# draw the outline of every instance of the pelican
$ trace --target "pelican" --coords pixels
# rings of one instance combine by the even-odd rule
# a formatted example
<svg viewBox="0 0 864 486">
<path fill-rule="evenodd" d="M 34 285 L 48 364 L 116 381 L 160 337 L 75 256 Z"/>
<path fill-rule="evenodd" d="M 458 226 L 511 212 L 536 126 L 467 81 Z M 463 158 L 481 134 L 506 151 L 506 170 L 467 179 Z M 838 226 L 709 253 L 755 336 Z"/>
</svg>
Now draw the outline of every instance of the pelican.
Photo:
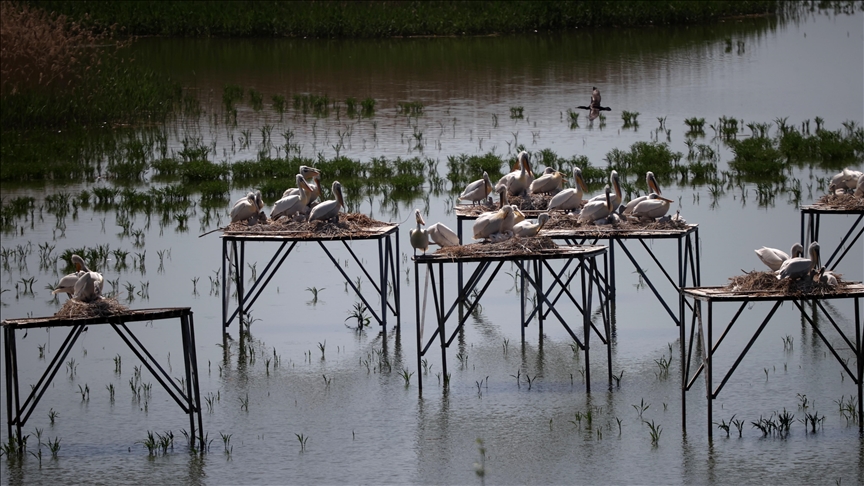
<svg viewBox="0 0 864 486">
<path fill-rule="evenodd" d="M 661 191 L 657 183 L 653 172 L 648 171 L 646 175 L 646 182 L 648 186 L 649 190 L 649 194 L 653 192 L 660 196 Z M 626 205 L 624 210 L 622 214 L 626 215 L 631 214 L 636 205 L 643 201 L 648 200 L 648 193 L 646 195 L 633 199 Z"/>
<path fill-rule="evenodd" d="M 578 217 L 577 221 L 581 223 L 587 223 L 602 219 L 607 217 L 614 211 L 614 207 L 612 203 L 610 185 L 605 185 L 605 201 L 595 200 L 591 200 L 582 209 Z"/>
<path fill-rule="evenodd" d="M 472 205 L 479 203 L 485 199 L 492 191 L 493 187 L 487 172 L 483 171 L 483 178 L 470 183 L 460 195 L 458 199 L 468 200 L 472 201 Z"/>
<path fill-rule="evenodd" d="M 493 234 L 500 233 L 506 230 L 505 223 L 509 219 L 510 229 L 512 229 L 514 215 L 512 206 L 506 206 L 495 212 L 485 213 L 475 221 L 473 227 L 474 239 L 478 240 L 488 238 Z"/>
<path fill-rule="evenodd" d="M 515 164 L 512 171 L 501 177 L 495 186 L 496 188 L 500 186 L 508 187 L 511 180 L 517 177 L 521 174 L 523 165 L 526 169 L 528 174 L 527 177 L 527 185 L 530 186 L 534 179 L 534 176 L 530 164 L 530 157 L 527 151 L 521 151 L 517 156 Z"/>
<path fill-rule="evenodd" d="M 250 218 L 257 215 L 259 210 L 257 203 L 257 197 L 255 193 L 250 192 L 245 199 L 238 200 L 235 204 L 230 213 L 231 219 L 231 223 L 248 220 Z"/>
<path fill-rule="evenodd" d="M 784 262 L 790 258 L 797 258 L 803 256 L 803 247 L 799 242 L 792 245 L 789 255 L 786 253 L 778 249 L 763 247 L 757 250 L 754 250 L 761 261 L 773 271 L 778 271 Z"/>
<path fill-rule="evenodd" d="M 459 246 L 460 244 L 458 235 L 451 229 L 445 225 L 439 222 L 432 225 L 427 228 L 428 235 L 431 242 L 440 246 L 440 247 Z"/>
<path fill-rule="evenodd" d="M 562 189 L 563 179 L 563 174 L 551 168 L 547 168 L 543 175 L 532 182 L 529 188 L 529 192 L 533 194 L 548 193 L 557 193 Z"/>
<path fill-rule="evenodd" d="M 514 224 L 517 224 L 521 222 L 525 221 L 526 217 L 516 205 L 510 205 L 513 209 Z"/>
<path fill-rule="evenodd" d="M 574 188 L 565 189 L 553 196 L 548 205 L 548 212 L 557 209 L 567 211 L 581 208 L 583 193 L 587 188 L 581 173 L 581 169 L 577 167 L 574 171 Z"/>
<path fill-rule="evenodd" d="M 613 208 L 617 208 L 621 204 L 622 200 L 622 192 L 620 184 L 620 180 L 617 171 L 612 170 L 610 174 L 610 180 L 611 188 L 614 192 L 612 199 Z M 605 198 L 605 194 L 601 194 L 593 197 L 588 201 L 598 201 L 603 202 Z"/>
<path fill-rule="evenodd" d="M 856 189 L 857 181 L 864 173 L 844 168 L 841 172 L 832 177 L 831 182 L 828 189 L 829 193 L 833 194 L 837 191 L 845 191 L 848 189 Z"/>
<path fill-rule="evenodd" d="M 499 209 L 505 206 L 509 205 L 509 202 L 507 194 L 507 190 L 506 186 L 497 186 L 495 190 L 499 195 Z"/>
<path fill-rule="evenodd" d="M 522 151 L 519 155 L 521 170 L 506 182 L 507 186 L 508 194 L 512 196 L 523 195 L 527 193 L 528 189 L 533 181 L 533 177 L 529 180 L 528 152 Z"/>
<path fill-rule="evenodd" d="M 53 296 L 60 293 L 66 293 L 70 299 L 73 296 L 75 284 L 82 275 L 89 271 L 82 257 L 76 254 L 72 254 L 71 260 L 76 269 L 76 271 L 61 278 L 56 288 L 52 292 Z"/>
<path fill-rule="evenodd" d="M 429 232 L 421 227 L 425 224 L 419 209 L 415 209 L 415 218 L 417 226 L 409 232 L 410 242 L 414 250 L 414 255 L 416 258 L 416 251 L 420 250 L 425 254 L 429 246 Z"/>
<path fill-rule="evenodd" d="M 101 275 L 96 272 L 84 272 L 82 276 L 78 278 L 75 284 L 73 298 L 82 302 L 89 302 L 101 298 L 102 282 Z"/>
<path fill-rule="evenodd" d="M 545 224 L 549 221 L 550 217 L 549 213 L 541 213 L 537 219 L 537 223 L 532 223 L 528 221 L 524 221 L 514 225 L 513 231 L 516 236 L 523 237 L 532 237 L 536 236 Z"/>
<path fill-rule="evenodd" d="M 858 177 L 856 187 L 854 192 L 854 196 L 858 198 L 864 198 L 864 173 Z"/>
<path fill-rule="evenodd" d="M 838 283 L 837 279 L 833 272 L 829 271 L 825 271 L 828 269 L 824 266 L 822 266 L 817 276 L 818 277 L 818 281 L 832 287 L 836 287 Z"/>
<path fill-rule="evenodd" d="M 311 192 L 315 191 L 313 186 L 317 187 L 315 180 L 316 176 L 320 178 L 320 171 L 317 169 L 303 165 L 300 165 L 299 173 L 307 184 Z M 282 196 L 283 198 L 292 195 L 299 195 L 302 191 L 301 186 L 297 183 L 297 187 L 288 189 L 284 191 Z M 316 197 L 320 195 L 320 189 Z"/>
<path fill-rule="evenodd" d="M 330 220 L 335 218 L 338 222 L 339 209 L 344 206 L 344 202 L 341 185 L 338 181 L 334 181 L 331 186 L 331 190 L 335 198 L 334 200 L 329 200 L 321 203 L 315 206 L 310 213 L 309 217 L 309 221 L 320 220 Z"/>
<path fill-rule="evenodd" d="M 311 189 L 305 181 L 301 174 L 297 174 L 295 179 L 300 190 L 299 194 L 295 194 L 286 196 L 275 202 L 270 214 L 270 218 L 274 220 L 284 216 L 290 219 L 299 212 L 303 211 L 307 205 L 311 193 Z"/>
<path fill-rule="evenodd" d="M 778 280 L 785 278 L 799 279 L 813 271 L 816 266 L 820 264 L 820 250 L 818 242 L 813 241 L 809 246 L 808 251 L 810 258 L 805 258 L 801 257 L 788 259 L 782 264 L 779 270 L 775 272 Z"/>
<path fill-rule="evenodd" d="M 654 219 L 665 216 L 667 213 L 673 200 L 666 198 L 655 193 L 649 194 L 647 199 L 637 204 L 632 211 L 632 216 L 642 219 Z"/>
</svg>

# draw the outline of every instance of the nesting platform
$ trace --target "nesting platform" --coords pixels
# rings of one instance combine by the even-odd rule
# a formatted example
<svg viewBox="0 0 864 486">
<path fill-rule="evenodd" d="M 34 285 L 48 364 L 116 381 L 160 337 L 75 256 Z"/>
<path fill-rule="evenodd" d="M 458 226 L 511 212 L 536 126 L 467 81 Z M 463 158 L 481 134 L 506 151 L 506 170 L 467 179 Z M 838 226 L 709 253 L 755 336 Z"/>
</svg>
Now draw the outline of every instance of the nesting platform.
<svg viewBox="0 0 864 486">
<path fill-rule="evenodd" d="M 190 425 L 190 437 L 203 448 L 204 444 L 193 314 L 189 307 L 129 310 L 112 315 L 79 318 L 47 317 L 3 320 L 0 324 L 2 328 L 5 372 L 6 407 L 8 434 L 12 439 L 14 426 L 17 440 L 22 443 L 22 428 L 51 384 L 73 346 L 87 326 L 110 325 L 167 392 L 189 417 Z M 22 393 L 19 385 L 16 331 L 38 328 L 65 328 L 71 329 L 45 371 L 21 404 Z M 136 337 L 127 324 L 147 322 L 179 318 L 183 350 L 185 374 L 185 390 L 168 374 L 159 362 Z"/>
<path fill-rule="evenodd" d="M 417 337 L 417 369 L 422 367 L 422 358 L 438 337 L 441 347 L 443 376 L 447 376 L 447 349 L 471 314 L 505 262 L 511 262 L 517 266 L 523 278 L 536 292 L 538 304 L 532 312 L 542 315 L 544 305 L 553 314 L 578 345 L 585 352 L 586 386 L 590 393 L 589 349 L 590 336 L 592 329 L 607 348 L 607 364 L 610 387 L 612 382 L 610 337 L 611 328 L 608 310 L 604 296 L 598 287 L 603 276 L 596 259 L 606 254 L 606 247 L 597 245 L 559 246 L 545 239 L 537 238 L 538 242 L 545 240 L 548 244 L 527 243 L 527 239 L 515 239 L 496 244 L 476 244 L 442 249 L 433 254 L 419 255 L 414 258 Z M 445 267 L 449 264 L 458 264 L 460 268 L 464 263 L 479 263 L 465 283 L 458 281 L 455 298 L 451 304 L 445 300 Z M 425 293 L 421 304 L 420 266 L 426 266 L 427 280 L 431 278 L 436 328 L 428 339 L 424 338 L 423 323 L 425 319 Z M 598 296 L 603 312 L 603 329 L 598 329 L 590 319 L 595 284 L 598 288 Z M 455 326 L 449 335 L 446 325 L 459 304 L 467 305 L 467 312 L 460 312 Z M 525 325 L 525 284 L 520 289 L 521 295 L 520 304 L 522 316 L 521 329 L 523 341 Z M 570 284 L 578 274 L 582 293 L 577 299 L 570 290 Z M 562 313 L 567 299 L 575 306 L 574 318 L 566 319 Z M 556 271 L 548 264 L 549 260 L 567 260 L 564 270 Z M 581 339 L 569 325 L 580 321 L 584 327 Z M 545 271 L 549 273 L 553 282 L 545 291 L 542 278 Z M 564 272 L 574 260 L 578 263 L 570 275 L 565 277 Z M 418 383 L 422 394 L 422 376 L 418 375 Z M 494 266 L 488 277 L 488 270 Z M 557 295 L 551 296 L 557 290 Z"/>
<path fill-rule="evenodd" d="M 682 368 L 682 429 L 686 432 L 686 393 L 693 386 L 700 374 L 704 373 L 707 404 L 707 428 L 709 440 L 713 437 L 713 402 L 783 302 L 792 301 L 803 317 L 836 359 L 845 372 L 851 377 L 857 388 L 857 400 L 859 431 L 864 433 L 864 401 L 862 395 L 862 380 L 864 376 L 864 342 L 862 338 L 862 320 L 860 302 L 864 295 L 864 286 L 859 282 L 845 282 L 834 289 L 821 288 L 809 293 L 765 290 L 736 291 L 727 286 L 686 288 L 682 289 L 682 296 L 693 300 L 692 317 L 688 336 L 685 325 L 680 326 L 680 348 Z M 713 359 L 725 337 L 748 306 L 757 302 L 769 302 L 774 304 L 759 326 L 755 328 L 748 342 L 715 388 Z M 854 299 L 854 336 L 849 336 L 830 315 L 824 305 L 823 300 Z M 839 337 L 841 346 L 847 346 L 855 354 L 854 372 L 839 355 L 833 341 L 826 338 L 827 326 L 820 326 L 814 321 L 817 315 L 824 315 Z M 738 310 L 716 340 L 714 334 L 714 304 L 740 302 Z M 701 344 L 702 355 L 697 359 L 693 359 L 695 340 Z M 814 314 L 813 318 L 804 310 L 807 303 L 811 304 Z M 681 305 L 681 321 L 685 323 L 685 307 Z M 701 303 L 707 304 L 707 312 L 703 315 Z"/>
<path fill-rule="evenodd" d="M 254 227 L 238 229 L 234 224 L 222 234 L 222 310 L 223 332 L 235 318 L 245 324 L 246 315 L 296 245 L 301 242 L 317 243 L 385 332 L 387 323 L 388 310 L 396 319 L 397 330 L 401 322 L 400 299 L 398 225 L 371 220 L 363 215 L 349 214 L 340 214 L 340 224 L 347 219 L 346 227 L 338 231 L 328 231 L 312 232 L 302 227 L 290 229 L 294 225 L 282 226 L 270 225 L 263 228 Z M 341 243 L 361 270 L 362 274 L 380 296 L 380 307 L 377 311 L 327 247 L 333 243 Z M 279 245 L 248 291 L 244 287 L 244 277 L 246 262 L 246 244 L 255 242 Z M 377 242 L 378 256 L 377 278 L 371 275 L 348 243 L 359 241 Z M 232 307 L 230 286 L 232 279 L 237 286 L 237 305 Z M 363 219 L 363 225 L 352 225 L 352 220 Z M 392 298 L 388 294 L 388 281 L 393 287 Z M 229 268 L 233 277 L 229 277 Z"/>
<path fill-rule="evenodd" d="M 856 219 L 846 232 L 837 247 L 833 251 L 824 265 L 830 270 L 835 270 L 845 256 L 854 246 L 864 231 L 864 202 L 857 204 L 851 204 L 859 201 L 850 196 L 831 195 L 822 198 L 814 204 L 800 207 L 801 243 L 805 249 L 810 242 L 819 241 L 821 221 L 822 216 L 845 215 L 857 215 Z"/>
</svg>

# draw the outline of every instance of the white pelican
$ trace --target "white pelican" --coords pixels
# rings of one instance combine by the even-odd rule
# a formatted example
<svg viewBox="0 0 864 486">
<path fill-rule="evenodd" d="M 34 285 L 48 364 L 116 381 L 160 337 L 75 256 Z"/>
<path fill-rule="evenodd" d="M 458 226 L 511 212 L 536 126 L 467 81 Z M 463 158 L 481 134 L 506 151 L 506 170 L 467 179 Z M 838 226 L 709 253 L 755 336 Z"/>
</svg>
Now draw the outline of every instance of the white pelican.
<svg viewBox="0 0 864 486">
<path fill-rule="evenodd" d="M 818 242 L 812 242 L 808 248 L 808 253 L 811 258 L 790 258 L 784 262 L 779 270 L 775 272 L 777 279 L 790 278 L 796 279 L 804 277 L 812 271 L 820 262 L 819 254 L 820 250 Z"/>
<path fill-rule="evenodd" d="M 528 184 L 533 183 L 534 176 L 530 166 L 529 157 L 530 159 L 528 152 L 522 151 L 517 155 L 516 162 L 512 168 L 511 172 L 508 173 L 501 177 L 495 185 L 496 188 L 501 186 L 508 187 L 510 180 L 520 174 L 520 173 L 524 164 L 527 168 L 529 180 Z"/>
<path fill-rule="evenodd" d="M 526 217 L 516 205 L 510 205 L 513 209 L 513 214 L 514 224 L 517 224 L 521 222 L 525 221 Z"/>
<path fill-rule="evenodd" d="M 521 168 L 519 172 L 509 179 L 506 184 L 509 196 L 518 196 L 527 194 L 528 189 L 533 181 L 533 177 L 529 178 L 529 168 L 528 161 L 529 157 L 527 151 L 522 151 L 519 155 L 519 159 Z"/>
<path fill-rule="evenodd" d="M 479 203 L 487 198 L 492 191 L 493 187 L 487 172 L 484 170 L 482 179 L 476 180 L 468 185 L 459 197 L 459 199 L 472 201 L 472 205 Z"/>
<path fill-rule="evenodd" d="M 831 195 L 838 191 L 844 192 L 848 189 L 855 189 L 858 180 L 864 173 L 844 168 L 841 172 L 832 177 L 828 190 Z"/>
<path fill-rule="evenodd" d="M 646 200 L 639 202 L 632 211 L 631 215 L 641 219 L 654 219 L 665 216 L 668 212 L 670 205 L 674 201 L 659 195 L 655 193 L 651 193 Z"/>
<path fill-rule="evenodd" d="M 458 236 L 454 231 L 445 225 L 439 222 L 432 225 L 427 228 L 428 235 L 432 243 L 439 245 L 440 247 L 459 246 L 460 244 Z"/>
<path fill-rule="evenodd" d="M 429 246 L 429 236 L 428 231 L 421 227 L 426 224 L 420 213 L 419 209 L 415 209 L 415 219 L 417 225 L 415 229 L 411 229 L 409 233 L 410 241 L 411 244 L 414 249 L 414 255 L 416 258 L 416 251 L 420 250 L 425 254 Z"/>
<path fill-rule="evenodd" d="M 331 190 L 335 198 L 334 200 L 329 200 L 321 203 L 315 206 L 310 213 L 309 217 L 309 221 L 320 220 L 330 220 L 335 218 L 338 222 L 338 217 L 340 209 L 344 206 L 344 200 L 342 192 L 342 186 L 338 181 L 334 181 L 331 186 Z"/>
<path fill-rule="evenodd" d="M 514 225 L 513 231 L 516 236 L 523 237 L 532 237 L 536 236 L 545 224 L 549 221 L 550 217 L 549 213 L 541 213 L 537 219 L 537 223 L 532 223 L 528 221 L 524 221 Z"/>
<path fill-rule="evenodd" d="M 255 200 L 257 208 L 259 212 L 263 210 L 265 205 L 263 200 L 261 191 L 256 189 L 255 194 Z"/>
<path fill-rule="evenodd" d="M 581 208 L 583 195 L 583 191 L 588 189 L 582 177 L 581 169 L 577 167 L 574 171 L 574 188 L 565 189 L 553 196 L 548 205 L 548 212 L 557 209 L 567 211 Z"/>
<path fill-rule="evenodd" d="M 231 223 L 248 220 L 250 218 L 257 215 L 259 211 L 257 203 L 257 197 L 255 193 L 250 192 L 245 199 L 242 199 L 237 202 L 232 209 L 230 214 L 231 218 Z"/>
<path fill-rule="evenodd" d="M 475 221 L 473 227 L 474 239 L 478 240 L 491 237 L 491 235 L 505 231 L 505 221 L 509 221 L 510 229 L 512 229 L 514 215 L 512 206 L 506 206 L 495 212 L 485 213 Z"/>
<path fill-rule="evenodd" d="M 72 254 L 71 260 L 76 269 L 76 271 L 61 278 L 56 288 L 52 292 L 52 294 L 66 293 L 70 299 L 73 296 L 75 284 L 82 275 L 89 271 L 82 257 L 76 254 Z"/>
<path fill-rule="evenodd" d="M 803 246 L 799 243 L 795 242 L 792 246 L 789 254 L 786 253 L 778 249 L 763 247 L 757 250 L 754 250 L 761 261 L 773 271 L 778 271 L 784 262 L 790 258 L 795 258 L 803 256 Z"/>
<path fill-rule="evenodd" d="M 305 181 L 311 192 L 315 191 L 313 186 L 317 187 L 315 180 L 316 176 L 320 178 L 320 171 L 317 169 L 303 165 L 300 165 L 299 173 Z M 288 189 L 284 191 L 282 196 L 283 198 L 292 195 L 300 195 L 302 190 L 300 185 L 297 183 L 297 187 Z M 320 195 L 320 189 L 316 196 Z"/>
<path fill-rule="evenodd" d="M 625 207 L 622 214 L 626 215 L 631 214 L 636 205 L 643 201 L 648 199 L 648 195 L 653 192 L 659 195 L 662 194 L 660 189 L 657 183 L 653 172 L 648 171 L 646 175 L 646 182 L 649 189 L 648 194 L 644 195 L 631 200 Z"/>
<path fill-rule="evenodd" d="M 274 220 L 284 216 L 290 219 L 298 213 L 304 211 L 308 203 L 311 192 L 312 192 L 301 174 L 297 174 L 295 179 L 300 190 L 299 194 L 293 194 L 288 196 L 284 196 L 279 200 L 275 202 L 270 214 L 270 218 Z"/>
<path fill-rule="evenodd" d="M 621 204 L 622 200 L 622 192 L 618 173 L 614 170 L 612 170 L 609 177 L 612 191 L 614 191 L 614 196 L 613 194 L 612 199 L 613 208 L 617 208 Z M 591 198 L 589 201 L 598 201 L 602 202 L 606 199 L 604 194 L 600 194 Z"/>
<path fill-rule="evenodd" d="M 75 285 L 73 298 L 82 302 L 89 302 L 101 298 L 102 284 L 101 274 L 94 272 L 84 272 L 82 276 L 77 281 Z"/>
<path fill-rule="evenodd" d="M 817 276 L 820 283 L 824 283 L 832 287 L 836 287 L 838 283 L 837 279 L 833 272 L 827 270 L 825 266 L 822 266 Z"/>
<path fill-rule="evenodd" d="M 864 173 L 862 173 L 862 175 L 858 178 L 856 186 L 854 193 L 854 196 L 858 198 L 864 198 Z"/>
<path fill-rule="evenodd" d="M 563 174 L 551 168 L 547 168 L 543 175 L 532 182 L 529 188 L 529 192 L 533 194 L 550 193 L 557 193 L 562 189 L 563 181 Z"/>
<path fill-rule="evenodd" d="M 612 202 L 610 185 L 606 185 L 605 188 L 604 201 L 591 199 L 582 209 L 578 217 L 577 221 L 581 223 L 588 223 L 608 217 L 614 210 Z"/>
</svg>

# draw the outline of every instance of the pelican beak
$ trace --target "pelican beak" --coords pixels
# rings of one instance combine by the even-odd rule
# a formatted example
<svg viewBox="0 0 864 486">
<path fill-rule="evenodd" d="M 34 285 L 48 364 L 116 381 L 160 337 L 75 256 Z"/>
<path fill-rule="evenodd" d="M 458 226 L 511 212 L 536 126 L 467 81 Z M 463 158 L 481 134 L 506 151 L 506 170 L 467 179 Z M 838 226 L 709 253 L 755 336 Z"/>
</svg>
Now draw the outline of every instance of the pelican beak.
<svg viewBox="0 0 864 486">
<path fill-rule="evenodd" d="M 425 222 L 419 210 L 416 210 L 415 213 L 416 222 L 422 225 L 425 225 Z"/>
<path fill-rule="evenodd" d="M 675 201 L 658 195 L 658 197 L 657 198 L 667 202 L 672 203 Z"/>
<path fill-rule="evenodd" d="M 652 177 L 648 179 L 648 184 L 651 190 L 658 195 L 661 194 L 661 190 L 660 190 L 654 177 Z"/>
<path fill-rule="evenodd" d="M 584 192 L 588 192 L 588 188 L 584 180 L 581 175 L 577 176 L 577 181 L 580 186 Z"/>
</svg>

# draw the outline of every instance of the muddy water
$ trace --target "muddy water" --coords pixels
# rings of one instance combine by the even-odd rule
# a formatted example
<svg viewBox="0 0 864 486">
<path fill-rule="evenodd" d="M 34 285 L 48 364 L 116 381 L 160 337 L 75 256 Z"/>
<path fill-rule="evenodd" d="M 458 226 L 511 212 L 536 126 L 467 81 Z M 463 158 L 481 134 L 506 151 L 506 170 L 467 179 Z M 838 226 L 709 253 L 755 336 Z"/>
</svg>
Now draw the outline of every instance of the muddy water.
<svg viewBox="0 0 864 486">
<path fill-rule="evenodd" d="M 676 326 L 626 262 L 619 264 L 612 369 L 622 375 L 620 388 L 603 388 L 603 349 L 596 341 L 592 359 L 593 393 L 585 394 L 584 359 L 573 353 L 566 331 L 547 320 L 542 341 L 534 321 L 522 346 L 517 321 L 519 294 L 506 274 L 497 279 L 449 351 L 450 391 L 442 393 L 440 352 L 433 346 L 425 370 L 416 365 L 413 264 L 402 256 L 403 328 L 383 338 L 374 326 L 359 334 L 345 326 L 356 298 L 317 246 L 299 246 L 253 307 L 252 339 L 240 344 L 235 322 L 226 348 L 222 348 L 220 296 L 214 292 L 221 245 L 216 234 L 198 240 L 198 208 L 187 233 L 135 218 L 134 227 L 145 229 L 143 248 L 119 236 L 115 213 L 81 210 L 60 236 L 48 215 L 3 238 L 3 248 L 33 244 L 25 265 L 3 267 L 3 318 L 53 314 L 61 302 L 52 302 L 43 287 L 57 278 L 55 269 L 40 269 L 37 245 L 48 241 L 62 249 L 100 244 L 145 254 L 146 269 L 102 270 L 134 308 L 191 306 L 195 314 L 202 395 L 213 402 L 204 406 L 204 425 L 211 441 L 209 455 L 188 454 L 180 430 L 189 426 L 183 414 L 145 369 L 140 382 L 154 384 L 150 397 L 135 397 L 128 384 L 140 364 L 111 329 L 93 326 L 82 336 L 25 427 L 30 452 L 38 450 L 36 428 L 44 441 L 62 439 L 56 461 L 43 444 L 41 465 L 31 454 L 18 464 L 2 459 L 2 483 L 367 483 L 718 483 L 854 483 L 864 481 L 864 451 L 857 427 L 838 410 L 857 389 L 827 348 L 791 305 L 783 305 L 714 403 L 714 422 L 743 419 L 742 437 L 715 429 L 714 445 L 707 444 L 704 389 L 700 379 L 689 395 L 687 434 L 682 434 Z M 293 130 L 305 156 L 334 156 L 339 134 L 350 129 L 340 153 L 357 158 L 423 155 L 439 159 L 443 176 L 447 155 L 550 148 L 562 156 L 585 155 L 598 167 L 609 150 L 668 136 L 655 130 L 663 116 L 672 148 L 686 153 L 683 119 L 696 116 L 712 122 L 722 115 L 762 123 L 786 116 L 795 124 L 821 115 L 832 130 L 846 120 L 863 121 L 862 13 L 847 16 L 816 14 L 786 21 L 759 19 L 702 27 L 581 32 L 551 36 L 353 41 L 142 40 L 136 47 L 139 60 L 171 73 L 205 102 L 205 117 L 172 126 L 174 148 L 185 137 L 198 136 L 217 147 L 215 161 L 254 159 L 258 150 L 231 144 L 246 129 L 260 142 L 260 127 L 273 124 L 273 134 Z M 703 285 L 721 285 L 731 276 L 760 266 L 752 250 L 763 245 L 785 248 L 799 236 L 799 210 L 784 194 L 765 207 L 757 204 L 754 184 L 712 198 L 706 187 L 683 185 L 665 188 L 688 221 L 700 223 Z M 253 87 L 266 95 L 306 93 L 377 99 L 376 116 L 368 120 L 304 117 L 290 108 L 284 116 L 240 104 L 237 128 L 220 124 L 218 110 L 225 84 Z M 61 329 L 33 330 L 18 340 L 22 387 L 28 390 L 66 337 Z M 134 327 L 141 339 L 178 379 L 182 374 L 177 325 L 166 321 Z M 415 206 L 427 209 L 427 221 L 457 225 L 447 197 L 383 206 L 379 197 L 359 208 L 384 220 L 403 221 Z M 717 366 L 727 370 L 769 310 L 765 304 L 751 305 L 724 341 Z M 593 85 L 602 89 L 604 102 L 613 108 L 603 126 L 580 117 L 578 128 L 570 129 L 566 109 L 587 102 Z M 810 203 L 824 193 L 818 182 L 837 167 L 794 168 L 792 175 L 803 182 L 802 204 Z M 763 436 L 750 423 L 785 409 L 796 416 L 788 437 Z M 854 218 L 843 216 L 822 220 L 823 248 L 835 248 Z M 175 435 L 175 450 L 151 458 L 142 443 L 150 432 L 170 431 Z M 850 281 L 864 278 L 861 241 L 847 255 L 841 270 Z M 840 328 L 855 335 L 852 303 L 833 301 L 829 307 Z M 251 244 L 246 255 L 260 273 L 276 248 Z M 425 115 L 408 119 L 396 111 L 399 101 L 423 101 Z M 3 187 L 4 195 L 27 193 L 40 199 L 59 188 Z M 663 263 L 675 259 L 675 246 L 660 241 L 651 246 Z M 798 422 L 807 412 L 826 417 L 814 435 Z M 375 246 L 356 242 L 353 247 L 364 261 L 374 265 Z M 827 323 L 827 336 L 844 359 L 853 355 Z M 639 129 L 623 129 L 620 111 L 639 112 Z M 661 272 L 641 250 L 635 252 L 651 278 L 660 279 Z M 662 427 L 658 446 L 652 446 L 646 421 Z M 728 321 L 738 308 L 715 307 L 715 319 Z M 22 292 L 22 278 L 35 277 L 34 295 Z M 425 134 L 423 150 L 409 141 L 418 130 Z M 510 107 L 523 106 L 523 119 L 510 119 Z M 656 364 L 672 357 L 667 377 Z M 417 375 L 424 374 L 424 394 L 418 398 Z M 722 170 L 731 155 L 720 145 Z M 403 254 L 407 245 L 407 226 L 400 231 Z M 307 288 L 321 289 L 316 303 Z M 413 373 L 406 388 L 401 372 Z M 78 386 L 92 391 L 83 401 Z M 345 271 L 360 272 L 352 260 Z M 113 403 L 106 387 L 116 387 Z"/>
</svg>

